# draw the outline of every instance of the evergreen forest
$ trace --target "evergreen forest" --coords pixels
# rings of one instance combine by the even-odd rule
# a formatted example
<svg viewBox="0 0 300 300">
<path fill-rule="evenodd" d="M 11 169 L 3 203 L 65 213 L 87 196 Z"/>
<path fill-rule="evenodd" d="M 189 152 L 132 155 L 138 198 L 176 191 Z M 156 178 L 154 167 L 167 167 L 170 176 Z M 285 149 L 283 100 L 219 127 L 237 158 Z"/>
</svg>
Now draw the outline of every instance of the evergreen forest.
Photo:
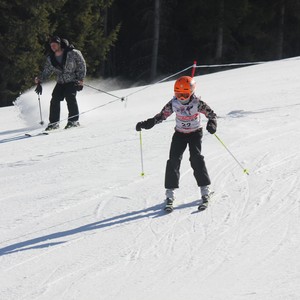
<svg viewBox="0 0 300 300">
<path fill-rule="evenodd" d="M 281 59 L 300 55 L 300 0 L 189 0 L 185 1 L 173 0 L 42 0 L 0 0 L 0 66 L 1 70 L 0 89 L 0 106 L 9 106 L 23 92 L 34 85 L 33 79 L 42 70 L 46 57 L 50 50 L 48 41 L 51 36 L 56 35 L 66 39 L 82 52 L 87 64 L 88 78 L 107 78 L 114 77 L 123 79 L 132 84 L 140 83 L 147 84 L 192 65 L 194 60 L 199 64 L 206 64 L 265 61 Z"/>
</svg>

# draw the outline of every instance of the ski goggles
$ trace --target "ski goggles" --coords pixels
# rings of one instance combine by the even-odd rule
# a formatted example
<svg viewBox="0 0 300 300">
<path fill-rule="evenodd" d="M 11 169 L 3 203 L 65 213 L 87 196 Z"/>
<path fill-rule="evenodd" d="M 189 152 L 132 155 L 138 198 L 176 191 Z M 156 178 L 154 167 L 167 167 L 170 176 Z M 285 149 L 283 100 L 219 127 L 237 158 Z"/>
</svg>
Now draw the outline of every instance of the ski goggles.
<svg viewBox="0 0 300 300">
<path fill-rule="evenodd" d="M 190 94 L 188 93 L 183 93 L 175 92 L 175 97 L 179 100 L 186 100 L 190 98 Z"/>
</svg>

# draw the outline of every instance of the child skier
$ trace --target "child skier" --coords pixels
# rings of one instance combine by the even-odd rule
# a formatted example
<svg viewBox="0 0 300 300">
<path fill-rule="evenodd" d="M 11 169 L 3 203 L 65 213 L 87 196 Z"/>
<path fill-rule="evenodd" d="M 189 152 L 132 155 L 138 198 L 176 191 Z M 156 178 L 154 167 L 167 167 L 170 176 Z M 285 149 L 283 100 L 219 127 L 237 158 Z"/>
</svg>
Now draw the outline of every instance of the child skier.
<svg viewBox="0 0 300 300">
<path fill-rule="evenodd" d="M 195 83 L 194 79 L 188 76 L 182 76 L 175 82 L 174 89 L 175 96 L 163 107 L 162 111 L 153 117 L 141 122 L 137 122 L 136 130 L 141 132 L 141 129 L 149 129 L 167 119 L 174 111 L 176 114 L 176 122 L 175 131 L 173 135 L 170 150 L 169 158 L 166 165 L 165 177 L 166 199 L 165 211 L 173 211 L 173 202 L 175 199 L 174 189 L 179 188 L 180 167 L 182 156 L 188 144 L 189 146 L 191 167 L 194 169 L 194 176 L 200 189 L 201 196 L 202 200 L 198 208 L 200 210 L 205 209 L 211 194 L 209 187 L 211 183 L 205 164 L 204 158 L 201 154 L 201 142 L 203 133 L 200 115 L 200 113 L 204 114 L 208 119 L 206 129 L 213 135 L 216 131 L 217 125 L 216 114 L 207 104 L 194 94 L 195 90 Z"/>
</svg>

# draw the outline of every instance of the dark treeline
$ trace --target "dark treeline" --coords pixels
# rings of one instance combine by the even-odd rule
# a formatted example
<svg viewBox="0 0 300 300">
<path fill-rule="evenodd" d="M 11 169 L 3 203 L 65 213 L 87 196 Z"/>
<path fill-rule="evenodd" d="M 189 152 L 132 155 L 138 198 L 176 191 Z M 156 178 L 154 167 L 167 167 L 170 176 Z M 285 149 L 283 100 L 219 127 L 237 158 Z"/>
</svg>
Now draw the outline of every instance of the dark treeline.
<svg viewBox="0 0 300 300">
<path fill-rule="evenodd" d="M 89 78 L 119 77 L 134 82 L 149 83 L 163 76 L 174 73 L 189 66 L 196 60 L 200 64 L 268 60 L 273 60 L 300 55 L 300 0 L 191 0 L 187 1 L 169 0 L 89 0 L 82 1 L 70 0 L 0 0 L 0 54 L 1 79 L 0 84 L 0 106 L 11 105 L 18 95 L 33 85 L 33 80 L 43 65 L 48 48 L 48 38 L 52 35 L 58 35 L 69 40 L 77 48 L 81 50 L 87 62 Z"/>
</svg>

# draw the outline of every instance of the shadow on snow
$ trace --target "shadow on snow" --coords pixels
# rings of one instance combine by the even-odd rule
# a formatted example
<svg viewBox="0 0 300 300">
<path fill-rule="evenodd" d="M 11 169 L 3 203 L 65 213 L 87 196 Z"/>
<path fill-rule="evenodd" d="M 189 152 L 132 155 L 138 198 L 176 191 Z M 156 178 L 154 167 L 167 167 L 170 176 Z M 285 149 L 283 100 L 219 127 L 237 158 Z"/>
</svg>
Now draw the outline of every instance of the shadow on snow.
<svg viewBox="0 0 300 300">
<path fill-rule="evenodd" d="M 91 231 L 123 224 L 132 222 L 134 221 L 151 217 L 154 218 L 165 216 L 166 214 L 163 209 L 165 205 L 160 204 L 141 210 L 127 213 L 88 224 L 75 228 L 42 236 L 21 242 L 16 243 L 2 248 L 0 248 L 0 256 L 10 254 L 21 251 L 25 251 L 33 249 L 38 249 L 45 248 L 61 244 L 68 242 L 66 241 L 51 241 L 53 240 L 62 238 L 85 232 Z M 189 207 L 196 206 L 197 201 L 192 201 L 194 202 L 179 205 L 174 208 L 175 210 L 188 208 Z M 45 244 L 39 244 L 45 242 Z"/>
</svg>

